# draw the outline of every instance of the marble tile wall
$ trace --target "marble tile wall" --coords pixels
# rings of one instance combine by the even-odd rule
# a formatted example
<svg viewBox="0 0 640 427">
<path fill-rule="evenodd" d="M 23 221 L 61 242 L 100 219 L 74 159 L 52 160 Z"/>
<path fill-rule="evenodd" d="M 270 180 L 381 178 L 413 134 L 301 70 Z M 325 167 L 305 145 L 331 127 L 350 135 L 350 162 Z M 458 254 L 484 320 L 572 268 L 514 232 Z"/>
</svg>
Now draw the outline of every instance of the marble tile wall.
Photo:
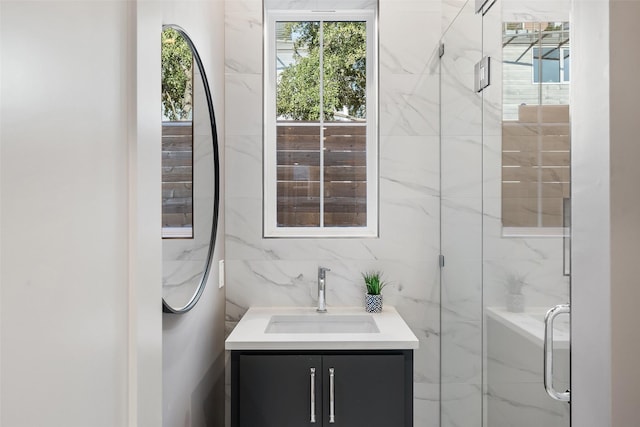
<svg viewBox="0 0 640 427">
<path fill-rule="evenodd" d="M 445 266 L 442 272 L 441 302 L 442 306 L 441 373 L 441 427 L 463 426 L 468 427 L 481 425 L 482 415 L 482 171 L 482 96 L 474 92 L 474 64 L 480 60 L 482 52 L 481 36 L 483 19 L 473 11 L 474 2 L 444 1 L 442 18 L 444 53 L 441 62 L 441 87 L 442 251 L 445 257 Z"/>
<path fill-rule="evenodd" d="M 440 303 L 438 262 L 440 226 L 439 175 L 439 87 L 437 45 L 440 34 L 441 4 L 439 0 L 379 0 L 379 85 L 380 237 L 372 239 L 263 239 L 262 231 L 262 2 L 254 0 L 227 0 L 225 21 L 226 33 L 226 142 L 227 158 L 226 239 L 227 329 L 231 330 L 247 309 L 252 305 L 284 306 L 291 305 L 312 306 L 316 304 L 316 287 L 317 267 L 322 266 L 332 269 L 327 275 L 327 305 L 362 305 L 364 291 L 360 277 L 362 270 L 381 269 L 392 284 L 385 292 L 385 303 L 395 305 L 420 340 L 420 348 L 415 355 L 415 425 L 430 427 L 439 426 L 439 365 Z M 286 2 L 280 7 L 293 8 L 298 3 Z"/>
<path fill-rule="evenodd" d="M 543 350 L 543 340 L 528 339 L 516 332 L 517 328 L 510 328 L 492 318 L 488 318 L 486 326 L 487 332 L 487 362 L 486 389 L 488 404 L 486 409 L 487 425 L 493 427 L 503 427 L 517 425 L 521 427 L 569 427 L 570 407 L 567 403 L 553 400 L 548 396 L 543 386 L 543 363 L 541 355 Z M 569 377 L 569 349 L 566 343 L 558 345 L 554 352 L 554 388 L 563 391 L 569 386 L 566 381 Z"/>
</svg>

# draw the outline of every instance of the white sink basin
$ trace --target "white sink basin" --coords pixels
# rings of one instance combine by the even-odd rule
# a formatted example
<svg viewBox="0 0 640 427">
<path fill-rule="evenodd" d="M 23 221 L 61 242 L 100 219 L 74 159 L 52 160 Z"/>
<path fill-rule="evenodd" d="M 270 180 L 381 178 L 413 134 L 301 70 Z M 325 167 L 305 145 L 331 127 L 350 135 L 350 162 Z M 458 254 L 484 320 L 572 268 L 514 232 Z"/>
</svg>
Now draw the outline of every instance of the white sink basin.
<svg viewBox="0 0 640 427">
<path fill-rule="evenodd" d="M 351 315 L 325 314 L 315 313 L 313 314 L 291 315 L 272 315 L 266 328 L 264 333 L 298 333 L 302 334 L 307 333 L 313 334 L 320 333 L 327 333 L 331 334 L 342 333 L 379 333 L 380 331 L 375 321 L 371 315 Z"/>
</svg>

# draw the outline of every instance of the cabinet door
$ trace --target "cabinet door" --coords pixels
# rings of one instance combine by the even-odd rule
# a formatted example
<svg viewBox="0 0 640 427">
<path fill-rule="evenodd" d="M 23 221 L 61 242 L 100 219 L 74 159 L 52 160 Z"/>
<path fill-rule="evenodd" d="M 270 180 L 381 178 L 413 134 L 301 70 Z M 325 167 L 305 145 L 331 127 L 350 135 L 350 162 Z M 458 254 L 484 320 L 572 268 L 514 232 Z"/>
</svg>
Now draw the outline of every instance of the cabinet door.
<svg viewBox="0 0 640 427">
<path fill-rule="evenodd" d="M 316 426 L 322 425 L 321 404 L 322 397 L 321 390 L 321 357 L 316 355 L 261 355 L 240 355 L 239 360 L 238 397 L 238 427 L 287 427 Z M 311 415 L 312 405 L 312 369 L 315 369 L 315 407 L 316 418 L 313 424 Z"/>
<path fill-rule="evenodd" d="M 323 372 L 324 396 L 323 411 L 325 427 L 398 427 L 405 426 L 405 399 L 412 398 L 405 395 L 405 380 L 404 355 L 339 355 L 323 357 Z M 334 418 L 331 420 L 331 380 L 333 383 Z M 333 381 L 330 375 L 330 369 L 333 369 Z"/>
</svg>

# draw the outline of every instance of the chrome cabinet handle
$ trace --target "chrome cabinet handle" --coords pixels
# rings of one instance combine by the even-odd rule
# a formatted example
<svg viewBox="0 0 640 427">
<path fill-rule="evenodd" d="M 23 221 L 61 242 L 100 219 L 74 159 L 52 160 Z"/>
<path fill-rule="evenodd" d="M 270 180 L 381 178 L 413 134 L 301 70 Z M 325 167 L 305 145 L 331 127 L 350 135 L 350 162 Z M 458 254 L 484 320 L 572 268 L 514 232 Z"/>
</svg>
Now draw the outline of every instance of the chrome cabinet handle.
<svg viewBox="0 0 640 427">
<path fill-rule="evenodd" d="M 566 314 L 570 313 L 570 304 L 561 304 L 549 310 L 545 317 L 544 348 L 544 386 L 546 391 L 551 398 L 559 401 L 570 402 L 570 391 L 563 392 L 559 392 L 553 388 L 553 323 L 556 317 L 561 314 Z"/>
<path fill-rule="evenodd" d="M 334 382 L 335 372 L 334 368 L 329 368 L 330 389 L 329 398 L 329 423 L 335 423 L 335 386 Z"/>
<path fill-rule="evenodd" d="M 311 385 L 310 392 L 310 404 L 311 408 L 310 413 L 310 423 L 316 423 L 316 419 L 315 398 L 316 400 L 315 393 L 315 383 L 316 369 L 312 367 L 311 369 L 310 367 L 310 380 Z"/>
</svg>

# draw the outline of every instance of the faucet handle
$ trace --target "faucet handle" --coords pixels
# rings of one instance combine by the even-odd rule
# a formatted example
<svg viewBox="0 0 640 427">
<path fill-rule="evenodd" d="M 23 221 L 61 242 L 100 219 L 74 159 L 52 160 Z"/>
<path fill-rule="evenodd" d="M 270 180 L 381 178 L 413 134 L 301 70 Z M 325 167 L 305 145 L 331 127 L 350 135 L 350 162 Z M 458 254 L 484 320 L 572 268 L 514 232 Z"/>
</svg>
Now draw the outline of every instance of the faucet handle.
<svg viewBox="0 0 640 427">
<path fill-rule="evenodd" d="M 325 277 L 325 273 L 328 271 L 331 271 L 331 269 L 324 267 L 318 267 L 318 277 L 322 279 L 326 278 Z"/>
</svg>

